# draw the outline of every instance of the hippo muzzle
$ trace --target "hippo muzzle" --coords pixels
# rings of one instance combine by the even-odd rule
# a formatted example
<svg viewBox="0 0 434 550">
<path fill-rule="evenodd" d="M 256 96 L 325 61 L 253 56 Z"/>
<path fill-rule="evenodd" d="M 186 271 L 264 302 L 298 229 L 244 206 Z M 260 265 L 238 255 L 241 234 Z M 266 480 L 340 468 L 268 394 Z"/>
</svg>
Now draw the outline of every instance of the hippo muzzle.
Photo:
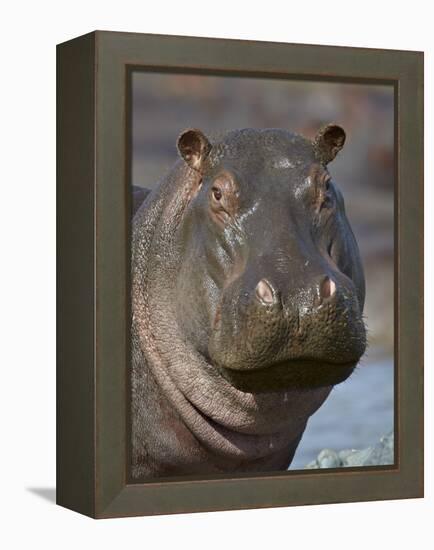
<svg viewBox="0 0 434 550">
<path fill-rule="evenodd" d="M 311 276 L 300 270 L 299 275 L 304 285 L 292 292 L 278 284 L 279 278 L 269 274 L 270 267 L 256 285 L 247 286 L 242 278 L 233 283 L 226 289 L 218 306 L 208 349 L 211 362 L 217 366 L 222 375 L 236 387 L 244 391 L 253 392 L 277 391 L 283 389 L 304 389 L 338 384 L 350 376 L 365 351 L 366 343 L 366 333 L 354 284 L 347 276 L 328 265 L 321 275 Z"/>
</svg>

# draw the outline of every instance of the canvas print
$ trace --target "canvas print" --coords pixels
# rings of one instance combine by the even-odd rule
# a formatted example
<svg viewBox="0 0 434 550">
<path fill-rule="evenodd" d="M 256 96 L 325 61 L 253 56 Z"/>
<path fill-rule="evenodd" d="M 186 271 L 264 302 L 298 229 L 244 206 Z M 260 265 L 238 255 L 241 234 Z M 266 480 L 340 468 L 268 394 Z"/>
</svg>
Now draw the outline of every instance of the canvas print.
<svg viewBox="0 0 434 550">
<path fill-rule="evenodd" d="M 269 473 L 312 468 L 376 467 L 394 464 L 394 95 L 393 86 L 251 78 L 219 75 L 160 73 L 136 70 L 131 74 L 130 118 L 128 126 L 130 146 L 131 224 L 131 346 L 129 438 L 130 478 L 137 482 L 162 478 Z"/>
</svg>

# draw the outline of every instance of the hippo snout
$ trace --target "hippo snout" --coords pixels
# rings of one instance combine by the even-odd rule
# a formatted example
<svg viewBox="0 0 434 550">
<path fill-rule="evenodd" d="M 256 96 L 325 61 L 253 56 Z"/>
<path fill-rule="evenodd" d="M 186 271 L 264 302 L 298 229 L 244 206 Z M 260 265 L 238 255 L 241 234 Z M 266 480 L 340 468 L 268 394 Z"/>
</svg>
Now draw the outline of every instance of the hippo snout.
<svg viewBox="0 0 434 550">
<path fill-rule="evenodd" d="M 341 382 L 351 374 L 364 352 L 366 345 L 365 329 L 355 287 L 351 280 L 341 273 L 331 275 L 322 273 L 308 278 L 309 282 L 299 285 L 279 284 L 279 277 L 265 276 L 249 289 L 243 288 L 243 281 L 236 281 L 225 291 L 214 320 L 214 329 L 209 342 L 209 356 L 224 377 L 237 387 L 246 391 L 267 391 L 297 388 L 308 388 L 332 385 Z"/>
</svg>

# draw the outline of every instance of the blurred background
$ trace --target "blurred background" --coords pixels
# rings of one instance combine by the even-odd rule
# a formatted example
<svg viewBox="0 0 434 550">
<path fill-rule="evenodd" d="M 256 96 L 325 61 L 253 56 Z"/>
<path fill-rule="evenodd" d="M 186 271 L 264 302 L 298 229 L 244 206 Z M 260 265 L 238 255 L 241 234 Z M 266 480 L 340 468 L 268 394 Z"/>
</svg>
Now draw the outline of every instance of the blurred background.
<svg viewBox="0 0 434 550">
<path fill-rule="evenodd" d="M 132 80 L 132 184 L 154 188 L 177 159 L 176 140 L 182 130 L 189 127 L 199 128 L 210 137 L 232 129 L 247 128 L 284 128 L 312 138 L 322 125 L 331 122 L 341 124 L 348 135 L 345 147 L 329 166 L 329 170 L 344 195 L 347 214 L 359 245 L 365 269 L 367 288 L 365 317 L 368 328 L 369 348 L 361 363 L 350 379 L 334 388 L 326 402 L 311 418 L 290 469 L 302 468 L 316 457 L 322 449 L 360 449 L 375 444 L 381 436 L 393 430 L 394 392 L 393 347 L 394 334 L 393 307 L 394 282 L 393 267 L 394 243 L 394 111 L 393 88 L 388 86 L 213 76 L 133 72 Z"/>
</svg>

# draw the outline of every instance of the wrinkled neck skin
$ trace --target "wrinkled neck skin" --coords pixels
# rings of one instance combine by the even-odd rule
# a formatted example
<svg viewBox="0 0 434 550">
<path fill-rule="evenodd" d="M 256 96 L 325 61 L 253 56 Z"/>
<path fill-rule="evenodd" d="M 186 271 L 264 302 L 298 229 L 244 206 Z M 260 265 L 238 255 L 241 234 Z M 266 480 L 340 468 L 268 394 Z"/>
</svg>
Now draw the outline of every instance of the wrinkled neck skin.
<svg viewBox="0 0 434 550">
<path fill-rule="evenodd" d="M 225 380 L 214 366 L 207 361 L 203 341 L 210 334 L 212 313 L 207 306 L 192 309 L 206 312 L 204 318 L 180 308 L 177 296 L 183 268 L 182 221 L 191 199 L 195 196 L 200 182 L 199 175 L 180 161 L 157 190 L 151 194 L 134 219 L 132 265 L 132 295 L 133 333 L 137 335 L 133 350 L 133 412 L 144 416 L 133 423 L 133 462 L 143 464 L 133 476 L 161 475 L 156 464 L 160 459 L 157 450 L 146 447 L 145 415 L 153 411 L 141 411 L 141 400 L 145 401 L 146 384 L 137 383 L 145 370 L 149 370 L 162 399 L 170 410 L 168 425 L 164 429 L 174 428 L 175 438 L 186 429 L 193 437 L 178 436 L 180 440 L 189 440 L 189 445 L 198 446 L 191 452 L 209 461 L 209 471 L 230 471 L 244 465 L 246 470 L 250 470 L 249 464 L 256 464 L 257 469 L 285 469 L 289 464 L 309 418 L 321 405 L 331 391 L 331 387 L 252 394 L 238 390 Z M 165 472 L 193 473 L 186 464 L 178 464 L 178 468 L 166 468 Z M 197 289 L 198 296 L 191 296 L 191 301 L 205 299 L 202 289 Z M 152 468 L 143 467 L 144 457 L 154 463 Z M 197 330 L 202 331 L 196 339 L 186 332 Z M 170 449 L 164 451 L 164 462 L 170 461 Z M 148 428 L 156 434 L 162 427 L 155 425 Z M 203 262 L 197 258 L 198 270 Z M 162 429 L 159 437 L 164 439 L 165 435 Z M 188 326 L 187 317 L 193 320 Z M 216 287 L 213 292 L 222 291 Z"/>
</svg>

